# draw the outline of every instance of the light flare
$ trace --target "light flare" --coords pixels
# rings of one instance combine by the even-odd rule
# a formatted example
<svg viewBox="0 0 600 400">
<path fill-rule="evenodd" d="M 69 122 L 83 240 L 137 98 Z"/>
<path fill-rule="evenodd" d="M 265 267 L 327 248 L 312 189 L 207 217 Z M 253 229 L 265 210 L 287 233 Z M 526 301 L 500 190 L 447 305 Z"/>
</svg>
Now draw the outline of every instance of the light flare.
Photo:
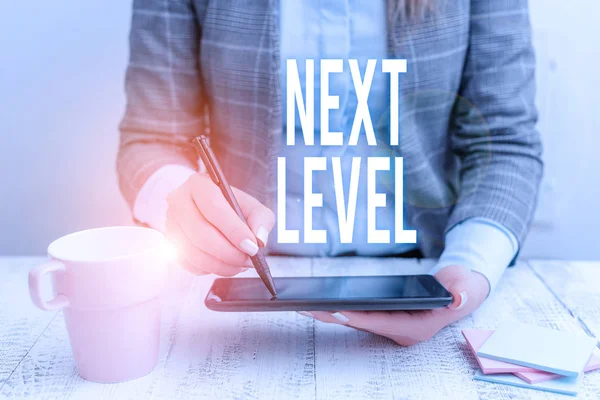
<svg viewBox="0 0 600 400">
<path fill-rule="evenodd" d="M 172 243 L 167 240 L 165 240 L 162 247 L 160 251 L 166 262 L 175 262 L 178 258 L 178 251 L 176 246 Z"/>
</svg>

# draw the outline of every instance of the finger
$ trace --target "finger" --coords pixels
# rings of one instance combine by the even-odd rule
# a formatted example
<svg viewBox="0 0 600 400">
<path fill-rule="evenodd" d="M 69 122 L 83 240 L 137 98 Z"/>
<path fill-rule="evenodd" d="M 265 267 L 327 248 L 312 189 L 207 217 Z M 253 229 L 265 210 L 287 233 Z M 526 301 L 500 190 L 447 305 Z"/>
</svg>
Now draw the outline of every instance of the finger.
<svg viewBox="0 0 600 400">
<path fill-rule="evenodd" d="M 250 256 L 255 256 L 259 249 L 255 235 L 244 221 L 240 218 L 229 204 L 217 186 L 210 179 L 206 174 L 197 174 L 190 177 L 192 186 L 191 194 L 194 201 L 204 218 L 220 231 L 228 240 L 231 244 Z"/>
<path fill-rule="evenodd" d="M 385 328 L 389 328 L 390 322 L 392 315 L 387 312 L 357 311 L 343 311 L 337 312 L 311 311 L 310 313 L 314 318 L 324 322 L 331 323 L 342 324 L 371 331 L 377 330 L 378 332 L 382 332 L 390 334 L 397 333 Z M 392 317 L 397 318 L 403 318 L 404 313 L 399 311 Z M 408 314 L 406 319 L 411 318 Z"/>
<path fill-rule="evenodd" d="M 165 225 L 165 238 L 168 243 L 174 247 L 175 251 L 175 258 L 180 265 L 183 265 L 185 258 L 184 250 L 183 245 L 183 240 L 179 237 L 182 235 L 181 230 L 179 226 L 176 222 L 171 219 L 167 218 Z"/>
<path fill-rule="evenodd" d="M 315 311 L 310 312 L 301 312 L 301 314 L 310 317 L 314 318 L 322 322 L 338 324 L 350 327 L 364 332 L 368 332 L 379 333 L 374 331 L 370 327 L 369 329 L 352 326 L 348 324 L 348 318 L 342 312 L 335 312 Z"/>
<path fill-rule="evenodd" d="M 267 243 L 269 235 L 275 223 L 275 217 L 273 211 L 264 205 L 255 198 L 236 188 L 232 188 L 237 199 L 238 199 L 240 206 L 250 228 L 255 233 L 259 247 L 265 247 Z"/>
<path fill-rule="evenodd" d="M 387 335 L 404 336 L 424 340 L 430 337 L 441 328 L 440 324 L 433 313 L 426 311 L 419 313 L 412 314 L 402 311 L 344 311 L 340 312 L 349 320 L 345 323 L 350 326 L 368 330 L 383 335 Z"/>
<path fill-rule="evenodd" d="M 302 315 L 309 318 L 320 320 L 321 322 L 332 323 L 336 323 L 340 324 L 340 321 L 335 322 L 331 319 L 332 315 L 326 316 L 331 313 L 326 312 L 318 317 L 317 319 L 313 313 L 318 313 L 316 312 L 298 311 L 298 314 Z M 343 325 L 362 332 L 369 333 L 375 333 L 377 332 L 372 332 L 368 330 L 347 325 Z"/>
<path fill-rule="evenodd" d="M 193 200 L 191 194 L 186 195 L 179 196 L 176 201 L 171 203 L 167 212 L 167 221 L 176 221 L 180 229 L 179 229 L 195 247 L 227 264 L 234 266 L 244 266 L 249 260 L 249 256 L 230 243 L 223 235 L 223 234 L 207 221 L 201 214 Z"/>
<path fill-rule="evenodd" d="M 226 265 L 218 270 L 213 270 L 219 268 L 220 260 L 215 259 L 209 255 L 196 248 L 181 231 L 176 222 L 167 221 L 167 238 L 177 249 L 179 263 L 183 268 L 196 275 L 204 275 L 212 272 L 224 276 L 232 276 L 246 269 Z"/>
<path fill-rule="evenodd" d="M 167 219 L 166 224 L 165 236 L 168 242 L 173 245 L 176 250 L 176 256 L 177 264 L 184 269 L 196 275 L 205 275 L 209 273 L 195 268 L 191 262 L 186 258 L 185 249 L 183 243 L 188 240 L 185 236 L 180 233 L 180 228 L 171 220 Z M 181 234 L 184 237 L 180 237 Z"/>
<path fill-rule="evenodd" d="M 242 268 L 229 265 L 210 255 L 197 249 L 197 253 L 187 256 L 185 260 L 186 262 L 185 267 L 191 267 L 192 271 L 200 271 L 198 272 L 193 272 L 197 274 L 208 273 L 213 273 L 213 274 L 225 277 L 231 277 L 247 270 L 247 268 Z"/>
<path fill-rule="evenodd" d="M 209 274 L 208 272 L 198 269 L 191 263 L 186 259 L 182 257 L 182 258 L 179 262 L 179 264 L 182 268 L 195 275 L 202 276 L 200 275 L 205 275 Z"/>
<path fill-rule="evenodd" d="M 178 251 L 183 267 L 193 273 L 198 275 L 202 275 L 208 273 L 213 273 L 222 276 L 233 276 L 247 269 L 237 266 L 233 266 L 222 261 L 203 251 L 191 243 L 181 229 L 176 225 L 177 223 L 171 220 L 168 224 L 169 228 L 168 233 L 168 240 L 174 244 Z"/>
<path fill-rule="evenodd" d="M 340 320 L 335 318 L 332 314 L 331 312 L 323 311 L 309 311 L 310 315 L 314 318 L 322 322 L 328 323 L 343 324 Z"/>
<path fill-rule="evenodd" d="M 411 337 L 398 335 L 399 334 L 382 331 L 377 330 L 377 326 L 360 327 L 348 323 L 350 322 L 345 320 L 346 317 L 347 311 L 339 312 L 330 312 L 314 311 L 310 312 L 302 311 L 299 314 L 316 319 L 322 322 L 328 323 L 339 324 L 363 332 L 382 336 L 390 339 L 402 346 L 410 346 L 420 342 L 420 340 Z M 342 314 L 343 318 L 340 318 L 340 314 Z"/>
<path fill-rule="evenodd" d="M 468 298 L 468 290 L 467 292 L 470 270 L 463 267 L 448 267 L 441 270 L 435 275 L 439 277 L 448 291 L 452 294 L 453 298 L 452 303 L 448 305 L 448 308 L 455 310 L 460 310 L 467 304 Z M 450 272 L 449 268 L 452 268 L 451 273 L 445 273 Z"/>
<path fill-rule="evenodd" d="M 364 328 L 349 324 L 349 321 L 346 321 L 346 317 L 347 311 L 339 312 L 330 312 L 316 311 L 308 312 L 302 311 L 304 312 L 299 312 L 299 314 L 316 319 L 322 322 L 329 323 L 338 324 L 346 326 L 362 332 L 375 334 L 386 337 L 403 346 L 407 346 L 415 344 L 419 342 L 418 340 L 408 337 L 395 334 L 391 334 L 387 332 L 378 331 L 376 326 L 363 327 Z M 343 318 L 339 316 L 343 314 Z"/>
<path fill-rule="evenodd" d="M 408 337 L 392 335 L 391 336 L 381 335 L 387 337 L 395 342 L 401 346 L 408 347 L 416 344 L 420 342 L 419 340 Z"/>
<path fill-rule="evenodd" d="M 465 288 L 465 290 L 460 289 L 456 289 L 456 290 L 450 292 L 453 294 L 453 301 L 448 307 L 451 309 L 455 310 L 459 310 L 463 308 L 466 304 L 468 300 L 468 293 Z"/>
</svg>

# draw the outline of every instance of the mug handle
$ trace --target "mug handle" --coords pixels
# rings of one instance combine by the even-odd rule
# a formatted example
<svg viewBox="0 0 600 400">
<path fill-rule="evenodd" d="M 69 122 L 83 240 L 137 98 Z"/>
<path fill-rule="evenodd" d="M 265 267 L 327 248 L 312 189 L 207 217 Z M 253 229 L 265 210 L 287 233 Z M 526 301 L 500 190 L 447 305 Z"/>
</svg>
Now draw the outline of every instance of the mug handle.
<svg viewBox="0 0 600 400">
<path fill-rule="evenodd" d="M 43 310 L 56 310 L 69 306 L 69 300 L 64 294 L 60 294 L 48 301 L 43 300 L 40 289 L 40 282 L 43 276 L 47 274 L 55 273 L 59 271 L 65 271 L 65 266 L 61 262 L 54 260 L 50 260 L 33 268 L 30 272 L 28 283 L 30 296 L 35 306 Z"/>
</svg>

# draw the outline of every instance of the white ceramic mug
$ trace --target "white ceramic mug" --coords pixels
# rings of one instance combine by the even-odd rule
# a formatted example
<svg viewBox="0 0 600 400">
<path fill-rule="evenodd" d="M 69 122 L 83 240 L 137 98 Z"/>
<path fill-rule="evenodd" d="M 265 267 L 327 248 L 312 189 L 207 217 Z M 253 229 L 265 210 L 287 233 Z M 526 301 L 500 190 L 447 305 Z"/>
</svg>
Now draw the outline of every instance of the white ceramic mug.
<svg viewBox="0 0 600 400">
<path fill-rule="evenodd" d="M 123 226 L 92 229 L 70 234 L 52 242 L 47 249 L 50 260 L 32 269 L 29 275 L 29 291 L 34 304 L 44 310 L 63 309 L 66 324 L 78 372 L 83 378 L 98 382 L 117 382 L 141 377 L 152 371 L 158 360 L 160 332 L 160 310 L 159 295 L 167 277 L 168 248 L 162 233 L 148 228 Z M 51 278 L 55 298 L 47 301 L 41 298 L 40 281 L 46 274 Z"/>
</svg>

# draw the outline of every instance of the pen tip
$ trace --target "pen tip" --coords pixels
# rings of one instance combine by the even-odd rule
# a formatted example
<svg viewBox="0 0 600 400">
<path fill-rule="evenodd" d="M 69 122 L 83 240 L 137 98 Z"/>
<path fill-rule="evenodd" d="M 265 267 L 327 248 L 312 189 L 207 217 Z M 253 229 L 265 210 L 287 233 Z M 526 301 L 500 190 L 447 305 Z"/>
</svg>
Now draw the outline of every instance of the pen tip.
<svg viewBox="0 0 600 400">
<path fill-rule="evenodd" d="M 276 289 L 272 278 L 269 273 L 265 282 L 266 286 L 273 298 L 277 298 L 277 294 Z"/>
</svg>

